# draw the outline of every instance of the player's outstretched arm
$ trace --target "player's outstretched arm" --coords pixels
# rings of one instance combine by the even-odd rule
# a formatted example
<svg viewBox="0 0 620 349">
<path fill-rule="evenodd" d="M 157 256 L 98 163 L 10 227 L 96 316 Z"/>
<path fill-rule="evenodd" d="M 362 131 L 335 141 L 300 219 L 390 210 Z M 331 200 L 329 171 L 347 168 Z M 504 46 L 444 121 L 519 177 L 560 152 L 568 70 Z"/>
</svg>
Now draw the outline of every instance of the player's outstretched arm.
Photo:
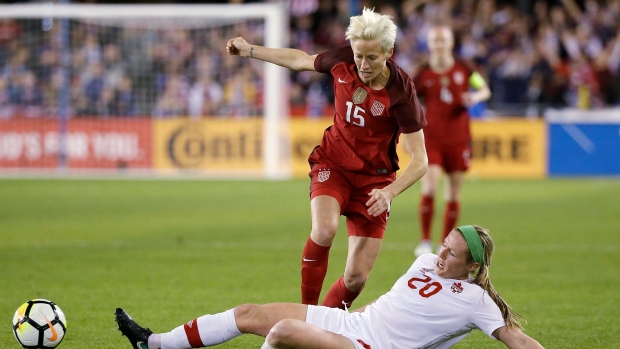
<svg viewBox="0 0 620 349">
<path fill-rule="evenodd" d="M 314 61 L 317 55 L 310 56 L 305 52 L 300 50 L 288 48 L 268 48 L 263 46 L 250 44 L 240 37 L 228 40 L 226 48 L 229 55 L 238 55 L 242 57 L 248 57 L 257 59 L 297 71 L 315 71 L 314 65 Z"/>
<path fill-rule="evenodd" d="M 405 168 L 399 177 L 389 185 L 381 189 L 374 189 L 368 194 L 371 198 L 365 203 L 368 208 L 368 213 L 374 216 L 377 216 L 385 211 L 390 209 L 390 203 L 392 199 L 408 188 L 421 178 L 426 173 L 428 166 L 428 160 L 425 147 L 423 131 L 419 130 L 417 132 L 402 134 L 401 138 L 404 144 L 405 150 L 412 160 Z"/>
<path fill-rule="evenodd" d="M 543 346 L 534 339 L 530 337 L 518 329 L 505 326 L 498 329 L 493 332 L 493 336 L 504 343 L 508 348 L 513 349 L 544 349 Z"/>
</svg>

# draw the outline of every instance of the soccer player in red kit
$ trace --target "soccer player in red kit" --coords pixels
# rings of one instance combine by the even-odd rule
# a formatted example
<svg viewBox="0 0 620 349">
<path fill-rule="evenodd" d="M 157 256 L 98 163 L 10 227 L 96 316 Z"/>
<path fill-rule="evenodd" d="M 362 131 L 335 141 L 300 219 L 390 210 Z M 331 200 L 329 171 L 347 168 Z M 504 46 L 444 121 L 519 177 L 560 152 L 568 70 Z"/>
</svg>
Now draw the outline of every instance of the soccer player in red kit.
<svg viewBox="0 0 620 349">
<path fill-rule="evenodd" d="M 247 43 L 242 37 L 228 40 L 227 49 L 230 54 L 258 59 L 298 71 L 315 71 L 332 75 L 334 80 L 335 106 L 334 124 L 324 131 L 323 139 L 309 157 L 311 182 L 310 188 L 312 229 L 303 251 L 301 281 L 302 303 L 317 305 L 327 270 L 329 251 L 337 231 L 340 215 L 346 216 L 349 249 L 344 275 L 330 287 L 321 305 L 342 308 L 349 307 L 362 290 L 378 255 L 388 218 L 391 200 L 423 176 L 427 168 L 427 160 L 422 129 L 426 121 L 411 78 L 391 60 L 397 29 L 390 16 L 379 14 L 370 9 L 364 9 L 361 15 L 351 17 L 345 36 L 351 45 L 312 55 L 296 49 L 284 48 L 268 48 Z M 396 179 L 395 173 L 399 168 L 396 147 L 400 138 L 412 160 Z"/>
<path fill-rule="evenodd" d="M 454 40 L 452 31 L 447 26 L 436 26 L 429 30 L 427 38 L 430 55 L 428 63 L 421 65 L 414 75 L 414 81 L 418 95 L 423 100 L 428 124 L 424 129 L 426 149 L 429 163 L 427 172 L 421 181 L 421 200 L 419 208 L 421 225 L 421 239 L 414 252 L 416 256 L 432 252 L 431 233 L 431 225 L 434 213 L 434 200 L 438 185 L 442 177 L 442 169 L 446 174 L 444 189 L 445 206 L 441 242 L 455 226 L 458 219 L 460 207 L 460 192 L 471 154 L 471 142 L 468 107 L 472 105 L 490 99 L 491 93 L 482 76 L 469 64 L 464 61 L 456 59 L 453 54 Z"/>
</svg>

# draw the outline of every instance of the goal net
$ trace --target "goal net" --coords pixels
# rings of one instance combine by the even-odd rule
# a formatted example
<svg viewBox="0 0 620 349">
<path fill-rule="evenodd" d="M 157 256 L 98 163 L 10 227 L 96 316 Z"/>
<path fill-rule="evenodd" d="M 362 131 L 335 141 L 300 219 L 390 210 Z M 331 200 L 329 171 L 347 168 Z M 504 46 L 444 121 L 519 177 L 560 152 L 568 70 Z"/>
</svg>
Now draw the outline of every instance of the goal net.
<svg viewBox="0 0 620 349">
<path fill-rule="evenodd" d="M 275 3 L 223 5 L 112 5 L 36 4 L 0 5 L 0 175 L 49 174 L 185 174 L 223 178 L 240 177 L 278 179 L 290 177 L 289 144 L 286 127 L 288 104 L 286 69 L 255 60 L 229 56 L 224 48 L 228 39 L 241 35 L 249 42 L 270 47 L 284 47 L 287 41 L 288 10 L 284 1 Z"/>
</svg>

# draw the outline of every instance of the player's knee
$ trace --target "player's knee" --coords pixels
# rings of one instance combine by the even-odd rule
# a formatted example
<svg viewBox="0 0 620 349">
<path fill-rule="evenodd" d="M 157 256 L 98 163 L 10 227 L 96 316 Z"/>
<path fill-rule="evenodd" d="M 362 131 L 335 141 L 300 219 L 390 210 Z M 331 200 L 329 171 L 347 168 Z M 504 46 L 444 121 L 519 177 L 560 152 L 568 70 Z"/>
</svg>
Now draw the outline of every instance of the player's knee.
<svg viewBox="0 0 620 349">
<path fill-rule="evenodd" d="M 259 305 L 253 304 L 245 304 L 235 307 L 234 310 L 235 319 L 238 329 L 243 333 L 251 333 L 260 334 L 261 329 L 256 326 L 261 321 L 256 321 L 257 318 L 259 318 L 261 311 Z M 267 329 L 263 331 L 266 333 L 269 330 Z"/>
<path fill-rule="evenodd" d="M 298 332 L 295 325 L 295 321 L 291 319 L 284 319 L 275 324 L 271 329 L 266 337 L 266 341 L 271 348 L 277 349 L 292 348 L 293 340 L 296 332 Z"/>
<path fill-rule="evenodd" d="M 324 222 L 315 225 L 312 229 L 311 234 L 313 241 L 319 244 L 326 245 L 327 243 L 331 244 L 337 232 L 338 228 L 338 222 Z"/>
</svg>

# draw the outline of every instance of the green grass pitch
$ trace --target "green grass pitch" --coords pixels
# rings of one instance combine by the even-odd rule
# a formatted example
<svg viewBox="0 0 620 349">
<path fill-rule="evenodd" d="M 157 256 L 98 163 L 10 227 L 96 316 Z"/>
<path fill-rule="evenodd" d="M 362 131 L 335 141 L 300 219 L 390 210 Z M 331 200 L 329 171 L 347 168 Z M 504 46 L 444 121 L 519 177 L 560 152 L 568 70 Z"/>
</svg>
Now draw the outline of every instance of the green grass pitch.
<svg viewBox="0 0 620 349">
<path fill-rule="evenodd" d="M 245 302 L 299 301 L 300 263 L 301 251 L 310 230 L 308 180 L 278 181 L 122 180 L 4 180 L 0 181 L 0 349 L 20 348 L 11 331 L 11 318 L 19 305 L 31 298 L 47 298 L 57 303 L 67 315 L 68 332 L 60 348 L 130 348 L 127 340 L 118 333 L 113 318 L 114 308 L 123 307 L 139 322 L 158 332 L 169 330 L 203 314 L 218 312 Z M 476 180 L 464 183 L 460 224 L 478 224 L 489 228 L 497 246 L 490 279 L 509 304 L 528 319 L 525 331 L 548 348 L 620 348 L 618 314 L 620 310 L 620 179 Z M 418 183 L 395 199 L 383 247 L 365 290 L 353 306 L 361 306 L 388 290 L 413 261 L 413 249 L 419 235 L 418 207 L 419 187 Z M 342 223 L 332 251 L 324 290 L 342 274 L 346 253 L 346 233 Z M 456 348 L 503 348 L 502 344 L 487 338 L 476 330 Z M 218 348 L 258 348 L 264 340 L 255 336 L 240 336 Z M 442 200 L 438 199 L 434 228 L 436 241 L 443 209 Z"/>
</svg>

